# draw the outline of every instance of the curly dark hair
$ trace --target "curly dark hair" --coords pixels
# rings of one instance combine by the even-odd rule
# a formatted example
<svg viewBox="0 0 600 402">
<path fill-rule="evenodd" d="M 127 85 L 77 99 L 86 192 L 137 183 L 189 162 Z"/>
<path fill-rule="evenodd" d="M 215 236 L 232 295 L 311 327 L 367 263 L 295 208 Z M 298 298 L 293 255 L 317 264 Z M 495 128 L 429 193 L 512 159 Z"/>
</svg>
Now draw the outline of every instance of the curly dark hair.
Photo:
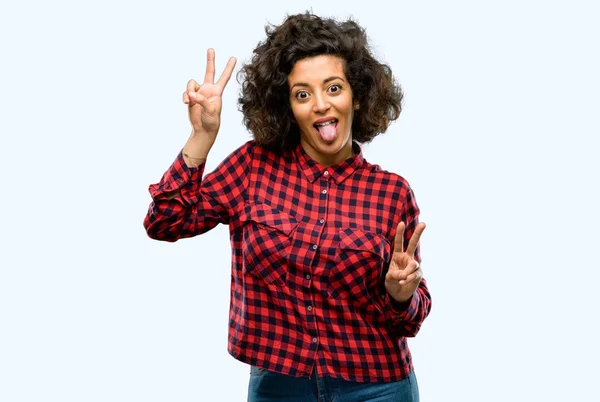
<svg viewBox="0 0 600 402">
<path fill-rule="evenodd" d="M 361 143 L 369 142 L 376 136 L 386 131 L 390 123 L 399 117 L 403 95 L 401 87 L 394 81 L 390 67 L 380 63 L 371 55 L 365 30 L 353 20 L 339 22 L 333 19 L 323 18 L 307 13 L 288 16 L 280 26 L 268 25 L 264 28 L 268 37 L 255 48 L 251 62 L 243 66 L 238 75 L 238 80 L 241 84 L 241 93 L 238 100 L 244 123 L 259 145 L 276 152 L 291 149 L 300 142 L 300 131 L 294 120 L 289 99 L 288 77 L 296 62 L 302 59 L 324 54 L 339 56 L 344 60 L 344 71 L 353 92 L 354 100 L 360 107 L 355 112 L 352 127 L 352 139 Z"/>
</svg>

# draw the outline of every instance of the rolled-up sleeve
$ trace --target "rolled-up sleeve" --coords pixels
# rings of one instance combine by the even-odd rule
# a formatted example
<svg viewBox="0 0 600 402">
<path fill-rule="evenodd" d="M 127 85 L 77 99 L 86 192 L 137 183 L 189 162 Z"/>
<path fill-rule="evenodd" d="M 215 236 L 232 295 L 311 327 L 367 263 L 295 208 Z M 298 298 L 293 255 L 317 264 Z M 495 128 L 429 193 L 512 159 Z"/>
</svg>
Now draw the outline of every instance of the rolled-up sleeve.
<svg viewBox="0 0 600 402">
<path fill-rule="evenodd" d="M 236 212 L 236 206 L 243 205 L 243 201 L 247 184 L 247 174 L 252 148 L 252 142 L 248 142 L 224 159 L 215 170 L 204 177 L 205 163 L 196 168 L 189 168 L 185 163 L 181 152 L 158 183 L 150 185 L 149 190 L 152 199 L 144 221 L 144 226 L 149 237 L 154 239 L 173 242 L 179 239 L 193 236 L 204 233 L 213 228 L 219 223 L 228 224 L 230 219 Z"/>
</svg>

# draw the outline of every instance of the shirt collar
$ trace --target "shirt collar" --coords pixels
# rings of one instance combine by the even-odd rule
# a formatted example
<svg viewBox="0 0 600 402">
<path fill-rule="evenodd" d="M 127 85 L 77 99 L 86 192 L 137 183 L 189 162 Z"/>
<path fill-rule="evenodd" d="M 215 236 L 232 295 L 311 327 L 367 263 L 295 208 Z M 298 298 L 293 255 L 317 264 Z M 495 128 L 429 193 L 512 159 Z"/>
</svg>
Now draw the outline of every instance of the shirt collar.
<svg viewBox="0 0 600 402">
<path fill-rule="evenodd" d="M 298 144 L 294 151 L 299 168 L 305 175 L 310 183 L 312 183 L 320 176 L 326 172 L 338 184 L 345 180 L 348 177 L 362 164 L 364 159 L 361 148 L 355 141 L 352 144 L 354 155 L 351 157 L 337 164 L 326 167 L 313 160 L 304 150 L 301 144 Z"/>
</svg>

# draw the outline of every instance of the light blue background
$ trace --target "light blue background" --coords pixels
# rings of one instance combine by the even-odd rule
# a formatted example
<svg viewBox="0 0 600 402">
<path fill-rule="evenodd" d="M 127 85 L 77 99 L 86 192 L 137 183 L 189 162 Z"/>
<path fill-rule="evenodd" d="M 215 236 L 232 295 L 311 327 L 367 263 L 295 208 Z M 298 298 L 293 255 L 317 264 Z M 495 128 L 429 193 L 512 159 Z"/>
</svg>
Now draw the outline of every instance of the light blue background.
<svg viewBox="0 0 600 402">
<path fill-rule="evenodd" d="M 189 78 L 203 79 L 206 48 L 215 47 L 219 72 L 230 55 L 245 63 L 263 36 L 266 22 L 280 23 L 286 14 L 311 9 L 318 14 L 343 18 L 352 15 L 367 29 L 375 54 L 391 66 L 405 93 L 405 107 L 399 120 L 364 150 L 367 159 L 407 178 L 414 188 L 427 229 L 422 239 L 423 269 L 433 297 L 433 310 L 418 336 L 410 342 L 423 401 L 597 401 L 598 347 L 598 204 L 600 79 L 598 7 L 591 1 L 399 1 L 330 2 L 72 1 L 18 1 L 0 6 L 0 162 L 2 167 L 0 282 L 0 401 L 245 401 L 249 368 L 227 355 L 230 248 L 226 226 L 198 238 L 170 244 L 148 240 L 141 224 L 149 203 L 148 185 L 159 180 L 191 132 L 180 96 Z M 225 92 L 222 129 L 208 161 L 208 170 L 249 138 L 236 103 L 239 85 L 233 78 Z"/>
</svg>

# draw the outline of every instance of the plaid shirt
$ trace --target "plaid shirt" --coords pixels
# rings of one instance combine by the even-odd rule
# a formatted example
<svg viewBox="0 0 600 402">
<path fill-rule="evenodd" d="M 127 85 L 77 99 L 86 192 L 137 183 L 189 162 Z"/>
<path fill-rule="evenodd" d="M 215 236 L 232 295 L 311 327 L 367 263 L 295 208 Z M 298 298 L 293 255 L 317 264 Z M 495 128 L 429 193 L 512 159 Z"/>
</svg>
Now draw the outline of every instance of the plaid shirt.
<svg viewBox="0 0 600 402">
<path fill-rule="evenodd" d="M 151 185 L 149 190 L 153 199 L 144 222 L 148 235 L 154 239 L 172 241 L 201 234 L 221 223 L 229 225 L 232 250 L 232 278 L 228 352 L 237 359 L 261 368 L 296 377 L 309 377 L 315 367 L 319 374 L 359 382 L 388 382 L 405 379 L 413 368 L 406 338 L 415 336 L 430 310 L 431 302 L 425 279 L 421 281 L 409 304 L 400 307 L 387 293 L 383 283 L 393 250 L 396 227 L 401 220 L 406 223 L 405 240 L 406 245 L 418 221 L 419 211 L 412 191 L 404 178 L 366 162 L 357 143 L 353 144 L 355 155 L 336 165 L 325 167 L 312 160 L 299 145 L 295 150 L 277 155 L 249 141 L 231 154 L 212 172 L 203 177 L 204 165 L 194 169 L 188 168 L 180 154 L 158 184 Z M 414 258 L 420 260 L 418 248 Z"/>
</svg>

